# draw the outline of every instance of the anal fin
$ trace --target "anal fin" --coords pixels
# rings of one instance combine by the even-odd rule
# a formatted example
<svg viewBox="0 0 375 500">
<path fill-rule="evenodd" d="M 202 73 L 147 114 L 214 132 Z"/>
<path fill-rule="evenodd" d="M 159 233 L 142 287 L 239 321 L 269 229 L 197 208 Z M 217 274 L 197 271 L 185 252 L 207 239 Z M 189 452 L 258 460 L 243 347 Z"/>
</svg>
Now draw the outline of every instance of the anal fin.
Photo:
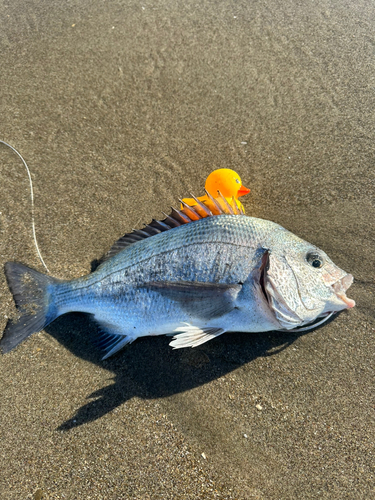
<svg viewBox="0 0 375 500">
<path fill-rule="evenodd" d="M 186 324 L 174 330 L 173 335 L 173 339 L 169 345 L 176 349 L 188 347 L 195 347 L 200 345 L 226 332 L 224 329 L 212 327 L 207 327 L 203 328 L 195 327 L 189 324 Z"/>
<path fill-rule="evenodd" d="M 108 358 L 117 352 L 121 349 L 126 345 L 130 343 L 135 339 L 123 334 L 116 331 L 116 327 L 107 324 L 99 323 L 100 337 L 98 341 L 98 346 L 105 354 L 102 359 L 103 360 Z"/>
</svg>

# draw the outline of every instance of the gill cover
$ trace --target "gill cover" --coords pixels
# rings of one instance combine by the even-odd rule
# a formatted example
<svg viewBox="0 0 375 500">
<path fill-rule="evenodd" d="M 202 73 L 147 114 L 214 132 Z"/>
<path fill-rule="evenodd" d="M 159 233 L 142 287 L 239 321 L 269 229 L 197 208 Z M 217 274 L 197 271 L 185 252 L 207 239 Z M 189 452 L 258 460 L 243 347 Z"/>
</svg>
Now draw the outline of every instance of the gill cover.
<svg viewBox="0 0 375 500">
<path fill-rule="evenodd" d="M 284 258 L 277 257 L 268 251 L 262 274 L 263 286 L 269 305 L 282 327 L 288 329 L 294 328 L 302 324 L 303 320 L 296 312 L 300 305 L 298 290 L 298 285 L 292 269 L 288 264 Z"/>
</svg>

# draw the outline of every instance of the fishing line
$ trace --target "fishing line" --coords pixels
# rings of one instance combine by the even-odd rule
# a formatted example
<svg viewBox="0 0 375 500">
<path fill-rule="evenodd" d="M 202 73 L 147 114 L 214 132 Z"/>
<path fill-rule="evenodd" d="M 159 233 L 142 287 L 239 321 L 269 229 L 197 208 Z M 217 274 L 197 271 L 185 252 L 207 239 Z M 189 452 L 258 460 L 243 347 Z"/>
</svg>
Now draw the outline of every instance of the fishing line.
<svg viewBox="0 0 375 500">
<path fill-rule="evenodd" d="M 46 265 L 41 255 L 38 245 L 37 241 L 35 228 L 34 211 L 34 197 L 32 180 L 31 176 L 30 171 L 25 161 L 19 152 L 13 147 L 9 144 L 2 140 L 0 142 L 11 149 L 20 158 L 24 165 L 26 169 L 28 175 L 30 187 L 31 199 L 31 205 L 32 225 L 32 229 L 33 237 L 37 253 L 40 260 L 43 265 L 49 274 L 49 270 Z"/>
</svg>

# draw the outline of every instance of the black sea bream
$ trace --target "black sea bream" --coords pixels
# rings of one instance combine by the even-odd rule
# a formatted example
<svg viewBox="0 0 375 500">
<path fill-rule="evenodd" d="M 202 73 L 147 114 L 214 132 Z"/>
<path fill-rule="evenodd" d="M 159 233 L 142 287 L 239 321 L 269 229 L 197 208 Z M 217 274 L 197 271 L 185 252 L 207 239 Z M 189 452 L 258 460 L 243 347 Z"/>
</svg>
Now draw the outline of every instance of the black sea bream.
<svg viewBox="0 0 375 500">
<path fill-rule="evenodd" d="M 226 332 L 256 332 L 291 329 L 308 325 L 319 318 L 326 319 L 330 313 L 353 307 L 355 303 L 344 294 L 353 281 L 352 276 L 336 266 L 323 251 L 299 238 L 276 223 L 242 215 L 219 215 L 198 220 L 116 248 L 116 253 L 105 261 L 92 274 L 70 281 L 57 280 L 17 263 L 7 263 L 4 269 L 20 315 L 19 321 L 8 325 L 0 344 L 3 352 L 9 351 L 31 334 L 41 330 L 59 316 L 72 311 L 80 311 L 94 315 L 104 335 L 102 343 L 106 358 L 141 336 L 172 335 L 171 347 L 178 348 L 198 345 Z"/>
</svg>

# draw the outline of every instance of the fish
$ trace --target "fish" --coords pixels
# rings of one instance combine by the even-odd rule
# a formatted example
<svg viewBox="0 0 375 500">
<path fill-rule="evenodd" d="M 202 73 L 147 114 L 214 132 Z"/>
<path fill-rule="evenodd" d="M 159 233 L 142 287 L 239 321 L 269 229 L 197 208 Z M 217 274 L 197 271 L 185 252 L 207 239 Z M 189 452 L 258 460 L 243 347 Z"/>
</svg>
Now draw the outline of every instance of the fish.
<svg viewBox="0 0 375 500">
<path fill-rule="evenodd" d="M 77 311 L 93 315 L 101 334 L 99 343 L 105 360 L 138 338 L 145 336 L 167 335 L 172 337 L 170 344 L 173 348 L 196 347 L 227 332 L 259 332 L 310 329 L 322 323 L 337 312 L 354 307 L 356 303 L 345 294 L 353 281 L 353 276 L 336 266 L 323 251 L 274 222 L 248 216 L 223 214 L 204 218 L 184 224 L 170 216 L 162 222 L 154 221 L 143 230 L 121 239 L 114 245 L 94 272 L 72 280 L 62 280 L 46 275 L 19 263 L 9 262 L 5 264 L 5 274 L 19 313 L 19 319 L 9 322 L 0 343 L 1 352 L 7 353 L 32 334 L 40 331 L 62 314 Z"/>
</svg>

